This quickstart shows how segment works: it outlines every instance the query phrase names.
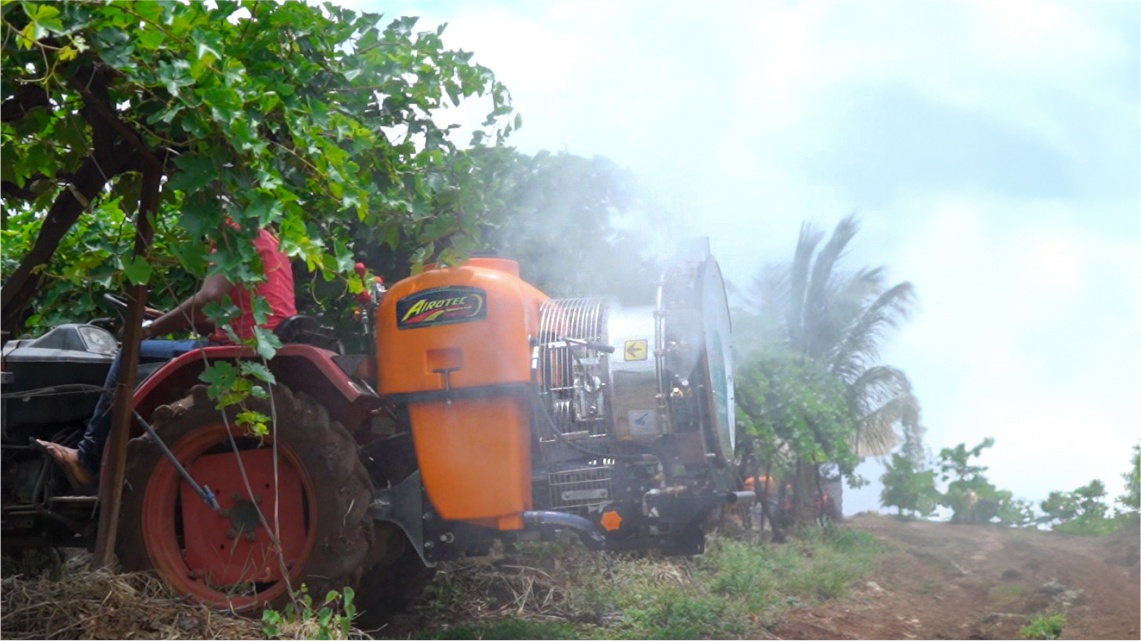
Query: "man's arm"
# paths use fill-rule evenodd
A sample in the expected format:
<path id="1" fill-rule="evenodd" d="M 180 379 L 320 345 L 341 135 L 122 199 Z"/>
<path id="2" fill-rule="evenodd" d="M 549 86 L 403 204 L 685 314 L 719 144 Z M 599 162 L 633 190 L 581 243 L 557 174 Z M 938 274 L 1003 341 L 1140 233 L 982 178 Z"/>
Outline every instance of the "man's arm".
<path id="1" fill-rule="evenodd" d="M 205 318 L 202 313 L 203 308 L 211 302 L 221 302 L 230 292 L 233 288 L 233 284 L 220 274 L 208 275 L 199 290 L 174 309 L 156 319 L 147 327 L 143 328 L 143 339 L 160 336 L 174 332 L 193 328 L 201 323 Z"/>

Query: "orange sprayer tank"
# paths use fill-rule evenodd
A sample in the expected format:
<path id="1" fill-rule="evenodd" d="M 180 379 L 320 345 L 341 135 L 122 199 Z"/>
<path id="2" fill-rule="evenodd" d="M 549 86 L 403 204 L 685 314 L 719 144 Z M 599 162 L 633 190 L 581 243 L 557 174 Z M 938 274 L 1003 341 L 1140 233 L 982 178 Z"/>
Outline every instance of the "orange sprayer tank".
<path id="1" fill-rule="evenodd" d="M 518 263 L 506 259 L 474 258 L 460 267 L 431 269 L 395 284 L 384 296 L 377 317 L 378 390 L 383 396 L 396 395 L 407 403 L 423 483 L 439 514 L 447 519 L 473 521 L 503 530 L 522 529 L 522 513 L 531 508 L 530 407 L 525 389 L 531 384 L 530 337 L 538 335 L 540 305 L 549 297 L 519 278 Z"/>

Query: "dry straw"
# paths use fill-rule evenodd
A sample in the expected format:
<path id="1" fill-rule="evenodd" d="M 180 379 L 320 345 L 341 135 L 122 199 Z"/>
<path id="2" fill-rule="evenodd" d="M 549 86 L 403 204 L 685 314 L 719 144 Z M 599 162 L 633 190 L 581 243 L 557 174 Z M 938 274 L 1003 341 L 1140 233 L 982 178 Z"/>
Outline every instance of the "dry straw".
<path id="1" fill-rule="evenodd" d="M 60 572 L 45 572 L 36 577 L 14 574 L 3 578 L 1 590 L 0 636 L 7 639 L 220 639 L 264 638 L 260 622 L 214 611 L 204 606 L 178 598 L 162 583 L 149 573 L 118 574 L 92 567 L 88 554 L 75 554 L 64 561 Z M 5 557 L 5 566 L 13 561 Z"/>

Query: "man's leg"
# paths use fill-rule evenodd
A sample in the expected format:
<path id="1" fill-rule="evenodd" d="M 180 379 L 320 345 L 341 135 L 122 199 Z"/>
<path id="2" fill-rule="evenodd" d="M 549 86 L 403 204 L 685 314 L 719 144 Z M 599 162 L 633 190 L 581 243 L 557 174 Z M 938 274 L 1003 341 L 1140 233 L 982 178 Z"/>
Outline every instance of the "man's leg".
<path id="1" fill-rule="evenodd" d="M 42 441 L 37 441 L 63 468 L 74 485 L 86 485 L 92 482 L 100 470 L 104 447 L 110 432 L 112 421 L 112 406 L 115 388 L 118 382 L 121 365 L 121 351 L 113 361 L 104 383 L 104 391 L 100 396 L 92 417 L 78 446 L 74 449 Z M 209 344 L 206 340 L 145 340 L 140 343 L 140 362 L 144 363 L 169 360 L 176 356 Z"/>

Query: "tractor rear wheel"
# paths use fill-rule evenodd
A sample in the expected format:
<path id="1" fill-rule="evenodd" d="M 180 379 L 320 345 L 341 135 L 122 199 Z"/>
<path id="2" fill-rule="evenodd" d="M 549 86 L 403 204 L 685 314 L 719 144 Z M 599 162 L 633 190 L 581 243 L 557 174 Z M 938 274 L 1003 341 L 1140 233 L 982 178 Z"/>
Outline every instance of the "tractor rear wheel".
<path id="1" fill-rule="evenodd" d="M 214 511 L 183 479 L 175 467 L 148 436 L 131 440 L 116 553 L 128 570 L 152 569 L 176 590 L 209 605 L 243 612 L 285 603 L 303 584 L 320 599 L 329 590 L 357 584 L 373 537 L 373 522 L 367 513 L 373 486 L 357 455 L 357 446 L 350 434 L 313 400 L 277 385 L 273 390 L 272 399 L 248 399 L 244 408 L 277 418 L 268 436 L 259 437 L 236 425 L 237 407 L 219 411 L 200 385 L 181 401 L 156 409 L 153 420 L 156 433 L 200 486 L 208 486 L 215 494 L 222 510 Z"/>

